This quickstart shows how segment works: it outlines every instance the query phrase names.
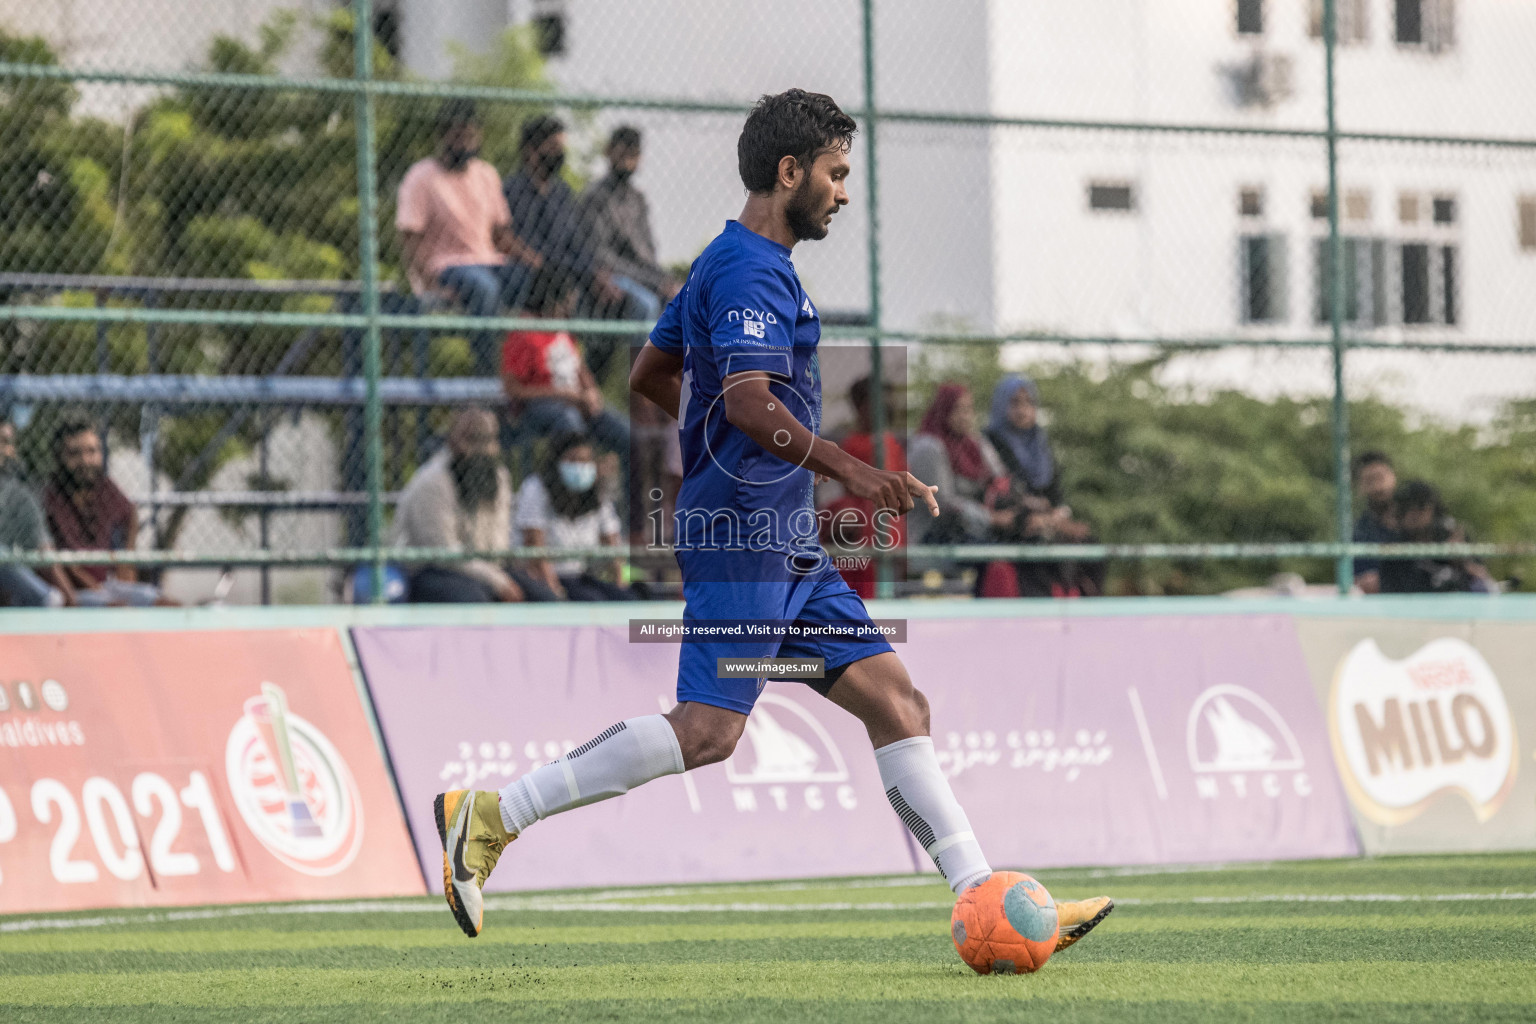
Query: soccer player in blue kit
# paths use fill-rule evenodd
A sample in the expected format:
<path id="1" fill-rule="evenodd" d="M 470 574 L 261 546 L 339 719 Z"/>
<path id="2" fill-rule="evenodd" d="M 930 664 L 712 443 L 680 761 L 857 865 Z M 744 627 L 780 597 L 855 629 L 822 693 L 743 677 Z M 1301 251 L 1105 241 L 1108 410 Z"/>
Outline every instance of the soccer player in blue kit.
<path id="1" fill-rule="evenodd" d="M 670 303 L 634 362 L 630 388 L 678 418 L 685 473 L 675 518 L 675 545 L 683 579 L 686 624 L 755 623 L 771 627 L 765 638 L 720 641 L 685 639 L 682 645 L 674 710 L 618 722 L 564 756 L 529 772 L 499 792 L 459 790 L 438 795 L 434 813 L 444 849 L 445 897 L 459 925 L 472 938 L 483 926 L 482 888 L 505 846 L 541 818 L 618 795 L 653 779 L 722 761 L 734 751 L 765 679 L 718 677 L 717 658 L 821 658 L 825 676 L 807 683 L 865 724 L 887 799 L 957 894 L 988 879 L 992 871 L 939 765 L 929 733 L 929 706 L 886 641 L 876 636 L 785 636 L 786 622 L 813 627 L 869 625 L 868 612 L 821 549 L 812 491 L 817 474 L 839 481 L 850 493 L 873 502 L 879 516 L 938 513 L 936 490 L 910 475 L 871 467 L 818 436 L 821 408 L 817 313 L 790 260 L 795 243 L 826 237 L 832 217 L 850 201 L 845 187 L 855 123 L 828 96 L 795 89 L 762 99 L 749 114 L 738 142 L 738 164 L 748 197 L 742 211 L 696 260 L 685 286 Z M 1108 897 L 1057 904 L 1060 949 L 1079 940 L 1113 908 Z"/>

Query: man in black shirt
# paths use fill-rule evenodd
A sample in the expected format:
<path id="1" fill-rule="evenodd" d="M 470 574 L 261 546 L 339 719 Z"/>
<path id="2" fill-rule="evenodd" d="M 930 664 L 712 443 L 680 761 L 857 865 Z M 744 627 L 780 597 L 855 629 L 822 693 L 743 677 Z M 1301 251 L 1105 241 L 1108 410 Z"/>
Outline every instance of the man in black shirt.
<path id="1" fill-rule="evenodd" d="M 1383 559 L 1380 571 L 1380 588 L 1382 593 L 1410 594 L 1416 593 L 1491 592 L 1496 589 L 1487 569 L 1474 559 Z M 1458 543 L 1467 541 L 1465 530 L 1446 513 L 1438 490 L 1423 480 L 1410 480 L 1399 486 L 1394 499 L 1393 513 L 1397 528 L 1397 540 L 1406 543 Z"/>
<path id="2" fill-rule="evenodd" d="M 1354 477 L 1357 490 L 1364 502 L 1364 508 L 1354 526 L 1353 541 L 1360 543 L 1392 543 L 1399 539 L 1394 527 L 1393 506 L 1397 480 L 1392 460 L 1385 454 L 1374 450 L 1359 455 L 1354 464 Z M 1361 557 L 1354 560 L 1355 583 L 1365 593 L 1381 593 L 1381 560 L 1374 557 Z"/>
<path id="3" fill-rule="evenodd" d="M 593 307 L 622 305 L 625 297 L 596 258 L 596 248 L 575 194 L 560 173 L 566 162 L 566 128 L 563 122 L 551 115 L 538 115 L 523 123 L 519 145 L 520 167 L 503 181 L 503 191 L 511 213 L 513 234 L 541 257 L 546 274 L 563 272 L 581 293 L 580 312 L 589 313 Z M 587 346 L 608 352 L 605 335 Z M 588 364 L 601 376 L 595 353 L 588 351 Z"/>

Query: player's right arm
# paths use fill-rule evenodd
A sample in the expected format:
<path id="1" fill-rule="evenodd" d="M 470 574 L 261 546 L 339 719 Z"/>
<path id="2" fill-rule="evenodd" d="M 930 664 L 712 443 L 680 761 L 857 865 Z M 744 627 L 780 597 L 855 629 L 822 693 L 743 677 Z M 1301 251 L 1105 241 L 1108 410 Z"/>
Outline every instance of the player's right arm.
<path id="1" fill-rule="evenodd" d="M 631 372 L 629 383 L 631 391 L 651 401 L 674 419 L 678 416 L 681 399 L 681 381 L 684 356 L 678 353 L 665 351 L 648 340 L 639 352 Z"/>
<path id="2" fill-rule="evenodd" d="M 907 473 L 879 470 L 853 457 L 832 442 L 818 437 L 777 400 L 769 388 L 771 379 L 787 380 L 793 368 L 794 327 L 798 314 L 797 287 L 791 273 L 771 263 L 743 263 L 729 267 L 713 284 L 706 302 L 713 358 L 721 371 L 726 419 L 765 450 L 792 464 L 806 467 L 818 474 L 839 481 L 850 493 L 873 502 L 877 509 L 906 513 L 919 501 L 937 516 L 936 490 Z"/>
<path id="3" fill-rule="evenodd" d="M 638 354 L 629 379 L 631 391 L 651 401 L 673 419 L 681 419 L 682 379 L 684 365 L 685 341 L 682 326 L 682 298 L 680 293 L 666 306 L 646 343 Z"/>

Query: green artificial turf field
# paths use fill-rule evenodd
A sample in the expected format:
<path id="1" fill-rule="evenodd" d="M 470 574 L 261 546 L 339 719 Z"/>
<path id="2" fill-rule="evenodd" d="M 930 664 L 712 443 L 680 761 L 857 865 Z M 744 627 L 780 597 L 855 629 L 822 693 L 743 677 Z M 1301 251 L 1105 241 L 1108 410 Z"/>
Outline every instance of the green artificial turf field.
<path id="1" fill-rule="evenodd" d="M 406 1024 L 430 1021 L 765 1021 L 976 1022 L 1033 1019 L 1057 1021 L 1536 1021 L 1536 854 L 1241 866 L 1181 871 L 1047 871 L 1041 879 L 1060 898 L 1110 893 L 1121 905 L 1095 933 L 1030 977 L 977 977 L 957 959 L 948 937 L 949 893 L 936 880 L 907 878 L 600 891 L 493 897 L 481 938 L 463 938 L 440 902 L 417 900 L 0 918 L 0 1021 L 395 1021 Z"/>

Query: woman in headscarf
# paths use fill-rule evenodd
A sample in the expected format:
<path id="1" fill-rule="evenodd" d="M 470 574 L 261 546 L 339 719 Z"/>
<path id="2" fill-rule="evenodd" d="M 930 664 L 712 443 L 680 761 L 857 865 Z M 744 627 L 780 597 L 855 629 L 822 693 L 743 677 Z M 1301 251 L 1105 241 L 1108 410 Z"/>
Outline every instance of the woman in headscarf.
<path id="1" fill-rule="evenodd" d="M 1090 527 L 1074 519 L 1071 508 L 1065 504 L 1055 458 L 1047 432 L 1039 422 L 1040 395 L 1033 379 L 1011 374 L 998 383 L 993 392 L 986 436 L 996 451 L 1010 478 L 1011 503 L 1023 508 L 1024 526 L 1016 539 L 1047 543 L 1084 543 L 1092 540 Z M 1102 592 L 1103 563 L 1022 563 L 1018 563 L 1018 585 L 1022 596 L 1095 596 Z"/>
<path id="2" fill-rule="evenodd" d="M 993 539 L 995 530 L 1011 528 L 1016 519 L 1016 512 L 990 507 L 987 500 L 989 489 L 1006 476 L 1004 466 L 990 442 L 978 432 L 971 393 L 964 385 L 952 382 L 940 385 L 922 420 L 918 434 L 912 439 L 908 456 L 909 472 L 929 485 L 936 485 L 941 512 L 939 517 L 909 516 L 907 520 L 913 544 L 983 543 Z"/>

